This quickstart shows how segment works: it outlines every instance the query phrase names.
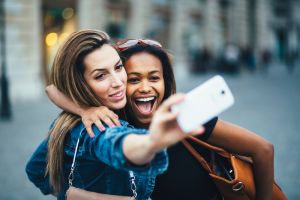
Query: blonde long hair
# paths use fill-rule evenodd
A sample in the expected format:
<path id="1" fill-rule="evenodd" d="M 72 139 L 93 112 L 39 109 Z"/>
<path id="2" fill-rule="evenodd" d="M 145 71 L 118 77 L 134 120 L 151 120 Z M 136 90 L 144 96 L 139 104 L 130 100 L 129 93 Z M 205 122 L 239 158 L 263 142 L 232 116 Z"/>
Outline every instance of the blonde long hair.
<path id="1" fill-rule="evenodd" d="M 83 75 L 84 71 L 83 58 L 96 49 L 100 48 L 105 44 L 109 44 L 109 37 L 105 32 L 94 30 L 83 30 L 74 33 L 69 37 L 65 43 L 61 46 L 56 55 L 53 64 L 50 79 L 51 83 L 55 85 L 60 91 L 73 100 L 76 104 L 87 107 L 94 106 L 100 106 L 101 102 L 93 92 L 86 82 Z M 48 155 L 48 159 L 46 171 L 50 178 L 50 182 L 55 193 L 61 192 L 63 177 L 64 145 L 66 135 L 75 125 L 81 121 L 80 117 L 70 113 L 63 111 L 59 116 L 49 134 Z"/>

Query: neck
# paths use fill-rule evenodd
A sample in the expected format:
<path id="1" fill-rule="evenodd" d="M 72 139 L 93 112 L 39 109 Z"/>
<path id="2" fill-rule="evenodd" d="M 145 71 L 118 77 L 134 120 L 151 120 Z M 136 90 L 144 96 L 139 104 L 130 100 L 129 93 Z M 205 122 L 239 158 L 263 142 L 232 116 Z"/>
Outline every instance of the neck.
<path id="1" fill-rule="evenodd" d="M 129 120 L 127 121 L 135 127 L 138 128 L 143 128 L 148 129 L 150 125 L 150 123 L 145 123 L 141 122 L 134 117 L 135 116 L 129 115 Z"/>
<path id="2" fill-rule="evenodd" d="M 126 116 L 125 111 L 124 109 L 120 109 L 118 110 L 114 110 L 115 114 L 117 114 L 119 118 L 119 119 L 126 120 Z"/>
<path id="3" fill-rule="evenodd" d="M 150 125 L 149 123 L 143 123 L 136 120 L 136 122 L 134 123 L 136 127 L 141 128 L 148 129 Z"/>

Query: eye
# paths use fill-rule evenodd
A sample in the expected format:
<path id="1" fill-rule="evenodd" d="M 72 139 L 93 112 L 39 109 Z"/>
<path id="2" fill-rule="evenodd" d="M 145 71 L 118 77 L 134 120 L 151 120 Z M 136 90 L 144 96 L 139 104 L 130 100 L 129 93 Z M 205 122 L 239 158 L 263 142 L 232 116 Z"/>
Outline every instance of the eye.
<path id="1" fill-rule="evenodd" d="M 105 74 L 103 73 L 98 75 L 94 78 L 97 80 L 103 80 L 105 78 Z"/>
<path id="2" fill-rule="evenodd" d="M 128 82 L 127 80 L 128 83 L 134 84 L 139 82 L 139 78 L 128 78 Z"/>
<path id="3" fill-rule="evenodd" d="M 156 81 L 160 80 L 160 77 L 158 76 L 153 76 L 149 77 L 149 80 L 152 81 Z"/>
<path id="4" fill-rule="evenodd" d="M 124 64 L 120 64 L 116 66 L 115 69 L 117 71 L 121 71 L 124 66 L 122 65 Z"/>

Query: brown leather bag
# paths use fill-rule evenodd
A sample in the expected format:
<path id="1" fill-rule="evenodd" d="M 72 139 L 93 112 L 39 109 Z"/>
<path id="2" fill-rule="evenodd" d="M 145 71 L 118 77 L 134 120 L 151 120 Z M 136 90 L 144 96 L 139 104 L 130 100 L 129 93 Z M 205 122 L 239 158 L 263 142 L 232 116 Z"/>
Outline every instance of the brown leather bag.
<path id="1" fill-rule="evenodd" d="M 192 136 L 189 136 L 188 139 L 182 141 L 182 142 L 189 152 L 198 160 L 202 167 L 206 170 L 220 192 L 226 200 L 255 200 L 255 193 L 256 195 L 255 187 L 253 171 L 252 166 L 252 160 L 247 157 L 236 155 L 231 154 L 223 149 L 209 144 Z M 201 155 L 188 141 L 192 141 L 192 142 L 205 148 L 210 150 L 212 153 L 210 164 L 204 159 Z M 274 180 L 272 200 L 286 200 L 288 199 Z"/>

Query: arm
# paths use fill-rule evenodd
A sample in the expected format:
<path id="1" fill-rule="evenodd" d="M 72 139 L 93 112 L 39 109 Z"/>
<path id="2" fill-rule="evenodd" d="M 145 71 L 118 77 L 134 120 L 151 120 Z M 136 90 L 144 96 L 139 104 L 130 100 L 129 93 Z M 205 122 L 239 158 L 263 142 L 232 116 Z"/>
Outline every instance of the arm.
<path id="1" fill-rule="evenodd" d="M 202 126 L 193 131 L 189 133 L 184 133 L 178 125 L 176 120 L 177 114 L 171 112 L 170 109 L 172 105 L 178 103 L 183 100 L 183 95 L 174 95 L 165 101 L 154 114 L 150 127 L 149 134 L 144 135 L 140 135 L 132 134 L 128 136 L 124 139 L 123 148 L 124 156 L 133 163 L 138 165 L 142 165 L 148 163 L 152 160 L 156 153 L 178 142 L 187 136 L 191 134 L 195 135 L 203 132 L 204 130 Z"/>
<path id="2" fill-rule="evenodd" d="M 92 129 L 92 124 L 95 124 L 99 129 L 100 130 L 104 132 L 105 128 L 102 123 L 102 122 L 106 123 L 109 127 L 120 126 L 120 121 L 119 123 L 118 117 L 114 112 L 110 111 L 107 107 L 103 106 L 97 107 L 83 108 L 76 104 L 69 98 L 66 96 L 61 92 L 52 84 L 52 85 L 47 86 L 45 90 L 50 100 L 56 105 L 62 109 L 68 112 L 76 114 L 82 117 L 82 121 L 84 124 L 90 137 L 94 137 L 94 133 Z"/>
<path id="3" fill-rule="evenodd" d="M 91 139 L 84 134 L 84 138 L 83 145 L 87 145 L 82 149 L 86 149 L 85 154 L 80 155 L 87 159 L 90 155 L 93 160 L 99 160 L 117 169 L 129 169 L 134 166 L 127 164 L 130 163 L 139 166 L 137 170 L 147 171 L 149 168 L 140 167 L 151 162 L 151 164 L 146 166 L 157 168 L 156 164 L 152 165 L 152 163 L 167 163 L 165 153 L 165 148 L 174 144 L 191 134 L 197 134 L 202 133 L 204 129 L 202 126 L 198 129 L 189 133 L 184 133 L 179 127 L 176 120 L 177 114 L 172 113 L 170 110 L 170 106 L 182 99 L 179 94 L 172 97 L 165 101 L 154 114 L 149 131 L 145 129 L 137 129 L 126 126 L 110 128 L 103 132 L 99 132 L 95 127 L 94 131 L 96 131 L 95 137 Z"/>
<path id="4" fill-rule="evenodd" d="M 212 144 L 223 148 L 235 153 L 251 157 L 253 161 L 254 176 L 255 180 L 256 190 L 256 200 L 266 200 L 272 198 L 272 191 L 274 176 L 274 152 L 273 145 L 261 137 L 254 133 L 240 127 L 221 120 L 218 121 L 211 135 L 207 141 Z"/>
<path id="5" fill-rule="evenodd" d="M 43 194 L 49 194 L 53 193 L 53 192 L 50 185 L 49 176 L 46 176 L 45 172 L 47 163 L 47 152 L 48 140 L 44 140 L 38 147 L 35 151 L 26 165 L 26 169 L 25 170 L 27 175 L 29 179 L 34 185 L 40 189 Z"/>

